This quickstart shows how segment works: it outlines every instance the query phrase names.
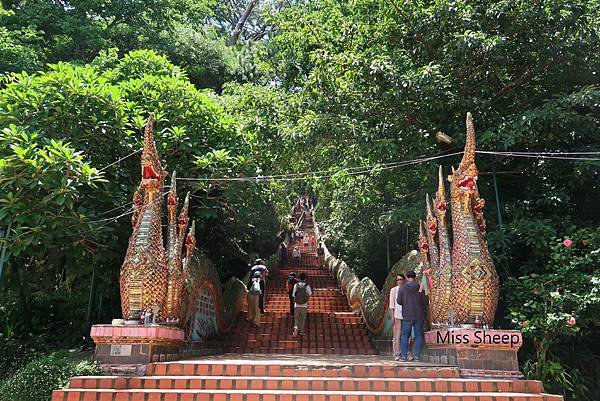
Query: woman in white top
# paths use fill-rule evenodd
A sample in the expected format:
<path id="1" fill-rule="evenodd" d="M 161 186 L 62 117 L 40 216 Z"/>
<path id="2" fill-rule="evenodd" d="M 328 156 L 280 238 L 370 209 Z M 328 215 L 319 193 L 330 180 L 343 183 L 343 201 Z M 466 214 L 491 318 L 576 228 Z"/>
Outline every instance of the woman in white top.
<path id="1" fill-rule="evenodd" d="M 396 286 L 391 288 L 390 292 L 389 303 L 389 308 L 392 314 L 393 320 L 393 335 L 392 339 L 393 343 L 393 348 L 394 360 L 399 361 L 400 359 L 400 353 L 401 325 L 403 316 L 402 315 L 402 306 L 397 303 L 397 296 L 399 288 L 405 283 L 405 279 L 404 275 L 400 274 L 396 276 Z"/>

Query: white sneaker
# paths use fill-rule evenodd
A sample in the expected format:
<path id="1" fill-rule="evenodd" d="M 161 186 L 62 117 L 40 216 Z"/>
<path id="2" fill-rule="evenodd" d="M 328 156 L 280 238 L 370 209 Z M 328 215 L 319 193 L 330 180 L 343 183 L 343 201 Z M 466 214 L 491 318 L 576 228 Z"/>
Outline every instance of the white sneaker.
<path id="1" fill-rule="evenodd" d="M 293 337 L 297 337 L 298 333 L 298 329 L 299 328 L 295 327 L 294 326 Z"/>

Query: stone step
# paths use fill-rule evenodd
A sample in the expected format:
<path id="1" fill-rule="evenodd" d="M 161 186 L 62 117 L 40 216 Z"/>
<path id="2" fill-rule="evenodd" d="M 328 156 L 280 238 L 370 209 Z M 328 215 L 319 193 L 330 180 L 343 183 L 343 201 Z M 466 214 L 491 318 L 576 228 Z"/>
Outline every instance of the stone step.
<path id="1" fill-rule="evenodd" d="M 543 393 L 543 388 L 541 382 L 533 380 L 498 380 L 407 378 L 365 378 L 323 377 L 319 376 L 311 377 L 282 377 L 245 376 L 241 377 L 231 376 L 161 376 L 139 377 L 106 376 L 100 377 L 92 376 L 70 378 L 69 389 L 159 389 L 166 390 L 175 389 L 240 390 L 244 389 L 259 390 L 367 391 L 384 392 L 462 392 Z"/>
<path id="2" fill-rule="evenodd" d="M 255 347 L 247 346 L 237 347 L 231 346 L 227 348 L 227 352 L 231 353 L 248 354 L 246 353 L 259 354 L 272 354 L 285 355 L 289 354 L 300 355 L 315 355 L 319 354 L 326 355 L 366 355 L 368 356 L 377 355 L 377 353 L 372 347 L 366 348 L 309 348 L 298 346 L 290 348 L 291 347 L 284 347 L 278 348 L 273 346 L 261 347 Z"/>
<path id="3" fill-rule="evenodd" d="M 251 360 L 233 361 L 228 358 L 236 358 L 236 355 L 226 355 L 224 361 L 214 357 L 209 360 L 179 361 L 160 363 L 151 363 L 146 366 L 146 376 L 202 376 L 213 375 L 220 376 L 305 377 L 388 378 L 409 378 L 456 379 L 460 378 L 460 373 L 457 367 L 414 363 L 402 364 L 389 361 L 383 363 L 375 363 L 381 358 L 371 356 L 358 359 L 338 358 L 336 363 L 328 362 L 320 362 L 317 354 L 314 358 L 310 356 L 294 359 L 288 359 L 284 357 L 271 358 L 267 360 L 250 355 Z"/>
<path id="4" fill-rule="evenodd" d="M 326 306 L 339 307 L 344 307 L 349 312 L 349 307 L 346 301 L 340 297 L 341 298 L 334 298 L 318 297 L 318 296 L 314 298 L 311 297 L 308 302 L 309 307 L 316 306 L 321 306 L 328 307 Z M 278 299 L 271 299 L 270 295 L 267 291 L 267 304 L 278 305 L 289 305 L 289 297 Z M 324 310 L 323 312 L 328 312 L 328 310 Z"/>
<path id="5" fill-rule="evenodd" d="M 308 332 L 304 337 L 305 339 L 314 340 L 328 340 L 334 342 L 351 341 L 351 343 L 363 339 L 363 336 L 359 335 L 354 335 L 351 333 L 347 335 L 343 334 L 329 335 L 325 335 L 321 333 L 314 333 Z M 278 332 L 280 333 L 252 333 L 248 334 L 247 339 L 248 341 L 259 340 L 288 340 L 292 338 L 291 333 L 283 332 L 284 333 Z M 236 339 L 231 339 L 234 341 Z"/>
<path id="6" fill-rule="evenodd" d="M 282 349 L 291 350 L 295 349 L 314 350 L 318 353 L 318 349 L 331 349 L 335 350 L 340 349 L 351 349 L 350 347 L 357 349 L 368 349 L 372 346 L 368 341 L 354 342 L 337 342 L 315 341 L 308 341 L 300 334 L 297 339 L 283 340 L 275 340 L 259 341 L 255 340 L 239 341 L 230 341 L 229 348 L 238 347 L 248 349 L 263 349 L 267 350 L 270 346 L 274 349 Z"/>
<path id="7" fill-rule="evenodd" d="M 307 326 L 305 327 L 306 337 L 312 339 L 321 339 L 331 337 L 331 338 L 336 337 L 348 341 L 356 341 L 367 338 L 362 328 L 353 330 L 351 329 L 345 330 L 338 328 L 327 330 L 323 330 L 316 333 Z M 266 334 L 276 337 L 287 337 L 288 332 L 290 334 L 293 327 L 291 324 L 282 328 L 277 328 L 277 330 L 272 330 L 264 324 L 263 324 L 256 328 L 249 325 L 246 329 L 242 330 L 238 328 L 230 334 L 230 338 L 233 340 L 236 335 L 245 334 L 244 338 L 238 338 L 239 341 L 243 341 L 252 338 L 258 338 L 263 335 Z M 253 337 L 249 337 L 251 333 Z"/>
<path id="8" fill-rule="evenodd" d="M 544 394 L 510 393 L 494 393 L 484 392 L 480 393 L 464 392 L 383 392 L 361 391 L 325 391 L 275 390 L 183 390 L 141 389 L 129 390 L 91 389 L 76 389 L 74 390 L 60 390 L 54 391 L 52 401 L 443 401 L 561 401 L 563 397 Z"/>

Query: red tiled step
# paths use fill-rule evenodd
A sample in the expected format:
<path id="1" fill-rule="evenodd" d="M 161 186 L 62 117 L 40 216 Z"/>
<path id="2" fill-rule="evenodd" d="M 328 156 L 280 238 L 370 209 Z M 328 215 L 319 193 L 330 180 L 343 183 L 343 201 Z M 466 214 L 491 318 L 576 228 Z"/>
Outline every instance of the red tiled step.
<path id="1" fill-rule="evenodd" d="M 412 392 L 324 391 L 276 390 L 153 390 L 112 390 L 108 389 L 94 390 L 85 390 L 77 389 L 55 391 L 52 400 L 57 401 L 443 401 L 562 401 L 562 397 L 544 394 L 508 393 L 500 393 L 430 392 L 416 393 Z"/>
<path id="2" fill-rule="evenodd" d="M 167 376 L 133 377 L 105 376 L 106 377 L 87 376 L 71 378 L 69 389 L 160 389 L 164 390 L 175 389 L 218 389 L 222 390 L 239 389 L 266 390 L 362 391 L 393 392 L 467 392 L 540 393 L 544 391 L 541 382 L 532 380 L 485 380 L 463 379 L 367 378 L 309 377 L 245 376 L 241 377 L 231 376 Z"/>
<path id="3" fill-rule="evenodd" d="M 307 377 L 351 377 L 362 378 L 366 377 L 421 378 L 460 378 L 460 373 L 457 367 L 416 365 L 412 364 L 408 367 L 400 364 L 385 365 L 381 364 L 349 364 L 343 361 L 338 364 L 329 363 L 325 365 L 313 364 L 307 364 L 301 361 L 277 363 L 267 363 L 255 361 L 243 363 L 230 363 L 218 360 L 208 361 L 182 361 L 163 363 L 156 363 L 148 364 L 146 368 L 146 376 L 191 376 L 196 375 L 203 376 L 207 375 L 246 376 L 291 376 L 296 377 L 300 376 Z"/>
<path id="4" fill-rule="evenodd" d="M 231 345 L 227 348 L 232 352 L 235 350 L 244 350 L 244 353 L 270 353 L 269 350 L 272 350 L 277 353 L 300 354 L 337 354 L 344 355 L 375 354 L 370 347 L 363 345 L 359 345 L 350 347 L 341 345 L 320 344 L 306 345 L 300 345 L 293 343 L 279 342 L 281 343 L 265 344 L 254 344 L 250 345 L 240 344 Z"/>

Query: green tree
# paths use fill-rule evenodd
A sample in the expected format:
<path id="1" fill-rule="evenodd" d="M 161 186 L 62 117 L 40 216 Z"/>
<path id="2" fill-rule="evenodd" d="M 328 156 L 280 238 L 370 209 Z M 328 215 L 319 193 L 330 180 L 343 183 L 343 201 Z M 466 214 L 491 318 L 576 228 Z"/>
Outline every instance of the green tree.
<path id="1" fill-rule="evenodd" d="M 209 20 L 214 20 L 214 0 L 187 0 L 183 1 L 159 0 L 136 2 L 105 2 L 94 0 L 79 0 L 66 3 L 33 0 L 28 2 L 14 1 L 5 1 L 0 9 L 0 56 L 0 73 L 27 71 L 34 72 L 47 64 L 63 61 L 83 64 L 90 62 L 102 52 L 112 48 L 119 48 L 121 56 L 132 50 L 150 48 L 165 54 L 178 65 L 187 70 L 192 82 L 201 87 L 208 87 L 218 90 L 230 79 L 246 79 L 248 75 L 240 74 L 245 69 L 252 69 L 253 60 L 243 57 L 246 48 L 230 48 L 226 46 L 226 35 L 217 34 L 216 28 Z"/>
<path id="2" fill-rule="evenodd" d="M 132 193 L 139 180 L 139 151 L 142 147 L 141 130 L 149 113 L 154 113 L 158 120 L 156 136 L 157 146 L 168 171 L 177 170 L 180 177 L 221 178 L 242 175 L 255 176 L 264 160 L 256 151 L 255 138 L 240 131 L 211 92 L 197 90 L 182 70 L 152 51 L 134 51 L 120 58 L 113 52 L 107 52 L 90 65 L 80 66 L 64 63 L 50 65 L 48 71 L 14 76 L 0 93 L 0 124 L 7 141 L 0 161 L 4 167 L 0 224 L 4 226 L 13 219 L 7 274 L 9 287 L 19 298 L 23 313 L 42 293 L 69 293 L 73 303 L 78 303 L 79 321 L 70 323 L 74 334 L 78 334 L 85 317 L 83 312 L 89 296 L 91 275 L 94 269 L 99 294 L 104 297 L 106 318 L 118 315 L 118 273 L 131 230 L 129 219 Z M 180 181 L 179 192 L 192 191 L 191 218 L 197 221 L 198 245 L 203 248 L 227 277 L 244 269 L 250 253 L 258 251 L 266 255 L 273 252 L 278 224 L 268 184 L 195 181 Z M 37 325 L 19 321 L 14 335 L 47 332 L 53 320 L 36 319 Z M 45 295 L 46 302 L 56 307 L 61 297 Z M 44 154 L 54 157 L 63 156 L 48 167 Z M 41 302 L 35 304 L 38 310 L 53 310 Z M 12 315 L 31 317 L 31 312 Z"/>
<path id="3" fill-rule="evenodd" d="M 435 190 L 437 183 L 436 164 L 443 164 L 446 173 L 460 158 L 445 156 L 462 150 L 464 142 L 464 121 L 467 110 L 474 114 L 478 149 L 496 151 L 554 152 L 598 152 L 600 85 L 597 70 L 599 49 L 600 5 L 599 1 L 482 1 L 350 1 L 320 0 L 295 4 L 275 16 L 276 33 L 267 45 L 264 60 L 272 84 L 249 95 L 246 109 L 235 111 L 248 131 L 282 140 L 284 149 L 276 155 L 286 161 L 273 167 L 278 173 L 320 171 L 290 188 L 290 192 L 301 190 L 314 193 L 318 199 L 317 216 L 333 248 L 361 273 L 380 280 L 387 274 L 386 252 L 395 260 L 415 244 L 418 220 L 424 216 L 424 197 Z M 487 202 L 488 238 L 504 287 L 496 323 L 509 326 L 504 310 L 519 310 L 509 299 L 508 277 L 530 274 L 560 273 L 559 266 L 548 261 L 548 243 L 577 229 L 594 228 L 600 222 L 594 206 L 600 202 L 597 155 L 579 160 L 553 159 L 551 154 L 533 158 L 479 154 L 477 160 L 480 171 L 479 190 Z M 386 164 L 433 155 L 444 157 L 432 162 L 392 167 Z M 438 131 L 451 136 L 451 144 L 436 141 Z M 286 99 L 285 110 L 272 105 L 273 99 Z M 225 92 L 236 94 L 245 91 L 232 83 Z M 569 342 L 560 334 L 555 347 L 559 348 Z M 566 360 L 564 370 L 572 368 L 574 358 Z M 384 246 L 391 235 L 393 246 Z"/>

